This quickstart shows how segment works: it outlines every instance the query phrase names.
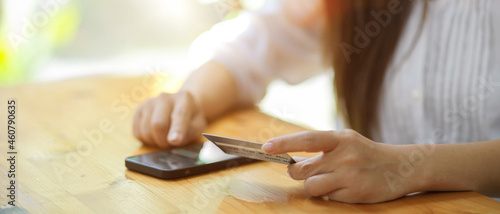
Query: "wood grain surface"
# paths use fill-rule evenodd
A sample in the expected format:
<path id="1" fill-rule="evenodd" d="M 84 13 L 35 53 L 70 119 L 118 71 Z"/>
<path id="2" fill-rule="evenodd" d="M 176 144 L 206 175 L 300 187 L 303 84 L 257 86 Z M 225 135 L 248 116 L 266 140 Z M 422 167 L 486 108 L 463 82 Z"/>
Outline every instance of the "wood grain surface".
<path id="1" fill-rule="evenodd" d="M 157 95 L 160 91 L 173 92 L 178 88 L 181 81 L 173 76 L 165 75 L 149 75 L 137 77 L 96 77 L 41 84 L 30 84 L 0 89 L 0 155 L 0 186 L 1 204 L 6 204 L 9 164 L 6 160 L 7 147 L 7 100 L 16 99 L 16 121 L 17 137 L 16 186 L 17 192 L 16 205 L 32 213 L 177 213 L 182 212 L 205 213 L 361 213 L 370 212 L 393 213 L 500 213 L 500 203 L 478 193 L 466 192 L 423 193 L 380 204 L 347 204 L 311 197 L 304 191 L 302 181 L 291 180 L 286 174 L 286 166 L 274 163 L 260 162 L 173 181 L 159 179 L 127 170 L 124 164 L 125 157 L 157 150 L 153 148 L 144 147 L 132 135 L 132 117 L 136 105 L 150 96 Z M 206 131 L 208 133 L 261 142 L 272 137 L 306 130 L 264 114 L 255 109 L 246 109 L 231 113 L 210 124 Z M 293 155 L 307 155 L 301 153 Z"/>

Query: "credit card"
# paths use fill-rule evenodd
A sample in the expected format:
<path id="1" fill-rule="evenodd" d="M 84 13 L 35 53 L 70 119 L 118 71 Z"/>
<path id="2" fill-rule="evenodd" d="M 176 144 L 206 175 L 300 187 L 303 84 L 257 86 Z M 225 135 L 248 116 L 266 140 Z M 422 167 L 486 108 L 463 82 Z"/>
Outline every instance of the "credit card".
<path id="1" fill-rule="evenodd" d="M 290 155 L 286 154 L 272 155 L 268 154 L 261 150 L 262 144 L 254 142 L 241 140 L 237 139 L 213 135 L 203 133 L 203 136 L 212 142 L 225 153 L 255 159 L 273 162 L 289 165 L 290 164 L 296 163 Z"/>

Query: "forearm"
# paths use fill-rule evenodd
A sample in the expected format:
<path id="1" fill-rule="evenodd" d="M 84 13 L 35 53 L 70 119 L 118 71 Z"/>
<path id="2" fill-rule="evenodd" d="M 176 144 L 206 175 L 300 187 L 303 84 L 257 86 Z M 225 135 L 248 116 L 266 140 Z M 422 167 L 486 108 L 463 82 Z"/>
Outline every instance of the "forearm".
<path id="1" fill-rule="evenodd" d="M 412 151 L 415 155 L 419 149 L 426 152 L 422 152 L 424 155 L 420 166 L 415 166 L 415 176 L 411 176 L 418 187 L 412 191 L 464 191 L 469 190 L 479 192 L 486 195 L 494 197 L 500 195 L 500 140 L 494 140 L 485 142 L 450 144 L 426 145 L 426 149 L 422 150 L 422 146 L 414 145 L 405 151 L 409 158 Z"/>
<path id="2" fill-rule="evenodd" d="M 226 69 L 223 65 L 213 61 L 209 61 L 203 65 L 192 74 L 184 84 L 181 89 L 182 90 L 190 92 L 203 110 L 205 117 L 209 120 L 216 118 L 222 114 L 238 107 L 242 98 L 238 97 L 238 88 L 235 80 L 230 71 Z"/>

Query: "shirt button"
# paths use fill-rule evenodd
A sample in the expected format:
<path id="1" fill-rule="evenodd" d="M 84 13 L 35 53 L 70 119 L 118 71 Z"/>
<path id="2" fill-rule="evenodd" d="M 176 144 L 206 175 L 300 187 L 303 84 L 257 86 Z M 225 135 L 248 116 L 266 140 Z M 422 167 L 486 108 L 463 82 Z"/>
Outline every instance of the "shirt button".
<path id="1" fill-rule="evenodd" d="M 417 89 L 413 89 L 411 92 L 411 95 L 414 100 L 420 100 L 421 96 L 421 91 Z"/>

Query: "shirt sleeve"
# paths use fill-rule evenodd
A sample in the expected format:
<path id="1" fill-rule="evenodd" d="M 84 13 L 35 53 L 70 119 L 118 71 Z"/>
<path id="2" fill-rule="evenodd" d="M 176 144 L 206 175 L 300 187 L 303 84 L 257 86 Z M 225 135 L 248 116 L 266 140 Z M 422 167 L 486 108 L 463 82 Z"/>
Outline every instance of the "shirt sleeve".
<path id="1" fill-rule="evenodd" d="M 297 84 L 324 70 L 320 37 L 320 30 L 319 23 L 313 25 L 297 22 L 302 17 L 308 16 L 312 9 L 312 0 L 271 0 L 266 2 L 261 10 L 252 12 L 243 11 L 237 18 L 217 24 L 213 28 L 196 39 L 191 48 L 191 52 L 208 52 L 206 59 L 218 62 L 225 66 L 233 75 L 238 86 L 238 93 L 241 102 L 250 102 L 254 103 L 262 99 L 265 94 L 267 85 L 274 79 L 278 78 L 284 80 L 290 84 Z"/>

